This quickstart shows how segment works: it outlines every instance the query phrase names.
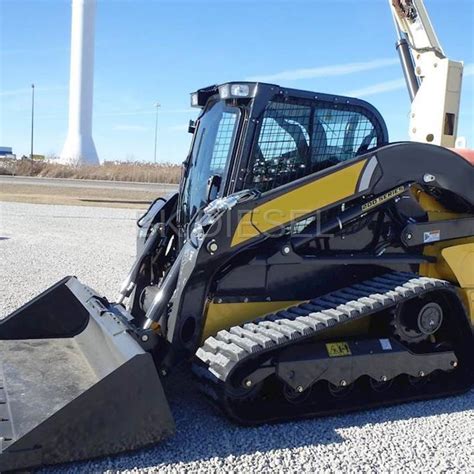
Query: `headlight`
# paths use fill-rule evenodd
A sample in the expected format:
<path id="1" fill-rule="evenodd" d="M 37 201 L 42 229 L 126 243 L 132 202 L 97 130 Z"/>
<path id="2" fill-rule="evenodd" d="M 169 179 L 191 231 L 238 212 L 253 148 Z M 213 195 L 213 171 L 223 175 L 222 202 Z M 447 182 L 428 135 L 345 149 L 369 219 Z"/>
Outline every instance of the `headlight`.
<path id="1" fill-rule="evenodd" d="M 244 84 L 232 84 L 230 88 L 230 92 L 232 96 L 243 97 L 248 97 L 250 94 L 250 88 L 248 85 Z"/>
<path id="2" fill-rule="evenodd" d="M 222 85 L 224 86 L 219 87 L 219 94 L 221 98 L 222 99 L 226 99 L 230 98 L 230 89 L 229 84 Z"/>
<path id="3" fill-rule="evenodd" d="M 256 84 L 254 83 L 248 83 L 243 84 L 235 83 L 230 83 L 219 86 L 219 94 L 221 99 L 242 98 L 250 98 L 255 96 Z"/>
<path id="4" fill-rule="evenodd" d="M 196 93 L 191 93 L 191 107 L 199 107 L 199 99 L 197 91 Z"/>

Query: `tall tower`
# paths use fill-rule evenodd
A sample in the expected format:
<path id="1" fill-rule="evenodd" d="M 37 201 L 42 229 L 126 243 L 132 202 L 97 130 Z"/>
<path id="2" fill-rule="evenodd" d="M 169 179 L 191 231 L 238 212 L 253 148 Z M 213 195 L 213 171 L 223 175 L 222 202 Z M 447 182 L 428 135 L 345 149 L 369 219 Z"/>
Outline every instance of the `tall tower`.
<path id="1" fill-rule="evenodd" d="M 60 163 L 78 165 L 99 165 L 99 160 L 92 136 L 93 83 L 94 67 L 94 45 L 96 0 L 72 0 L 71 52 L 69 102 L 69 119 L 68 134 L 60 158 Z"/>

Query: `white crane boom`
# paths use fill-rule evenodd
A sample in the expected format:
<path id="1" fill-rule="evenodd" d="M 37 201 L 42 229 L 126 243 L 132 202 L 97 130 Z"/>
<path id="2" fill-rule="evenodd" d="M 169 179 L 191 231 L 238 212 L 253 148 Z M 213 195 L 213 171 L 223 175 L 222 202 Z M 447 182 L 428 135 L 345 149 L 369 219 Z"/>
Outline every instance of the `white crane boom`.
<path id="1" fill-rule="evenodd" d="M 447 58 L 438 39 L 431 22 L 423 0 L 388 0 L 391 8 L 399 38 L 397 45 L 400 55 L 412 103 L 410 115 L 409 135 L 412 141 L 436 144 L 447 147 L 454 147 L 456 143 L 463 70 L 463 63 L 459 61 L 454 61 Z"/>

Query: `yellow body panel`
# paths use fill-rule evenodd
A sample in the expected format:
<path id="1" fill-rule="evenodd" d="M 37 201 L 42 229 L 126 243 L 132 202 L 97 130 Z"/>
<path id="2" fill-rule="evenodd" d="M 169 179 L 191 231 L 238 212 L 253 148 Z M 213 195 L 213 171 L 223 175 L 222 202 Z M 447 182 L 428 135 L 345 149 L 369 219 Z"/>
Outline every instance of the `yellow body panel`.
<path id="1" fill-rule="evenodd" d="M 465 303 L 469 313 L 471 321 L 474 325 L 474 236 L 440 242 L 425 246 L 424 251 L 424 255 L 437 257 L 437 263 L 422 263 L 419 270 L 420 275 L 447 280 L 459 286 L 459 291 Z M 420 204 L 428 214 L 430 221 L 467 217 L 470 215 L 464 214 L 457 214 L 450 211 L 445 208 L 435 199 L 418 189 L 414 191 Z"/>
<path id="2" fill-rule="evenodd" d="M 474 289 L 470 289 L 462 288 L 460 291 L 461 296 L 465 304 L 470 316 L 471 323 L 474 327 Z"/>
<path id="3" fill-rule="evenodd" d="M 207 307 L 206 312 L 204 328 L 202 338 L 203 340 L 212 335 L 215 335 L 220 329 L 227 329 L 233 326 L 245 323 L 267 314 L 301 303 L 301 301 L 293 301 L 288 301 L 253 302 L 243 303 L 219 303 L 210 302 Z"/>
<path id="4" fill-rule="evenodd" d="M 436 257 L 437 259 L 436 263 L 424 263 L 420 264 L 419 271 L 420 275 L 435 278 L 446 280 L 456 284 L 458 283 L 457 279 L 452 269 L 448 263 L 444 258 L 442 254 L 443 249 L 453 246 L 466 243 L 466 239 L 458 239 L 449 241 L 439 242 L 425 246 L 423 253 L 424 255 L 429 256 Z"/>
<path id="5" fill-rule="evenodd" d="M 454 274 L 461 289 L 461 294 L 468 310 L 469 310 L 471 322 L 474 323 L 474 242 L 445 248 L 441 252 L 443 258 L 447 263 Z"/>
<path id="6" fill-rule="evenodd" d="M 445 207 L 434 198 L 418 188 L 411 188 L 414 189 L 415 196 L 422 208 L 426 211 L 428 215 L 429 221 L 434 221 L 448 219 L 467 217 L 470 215 L 464 214 L 455 213 L 446 209 Z"/>
<path id="7" fill-rule="evenodd" d="M 355 194 L 358 180 L 367 160 L 363 160 L 358 162 L 295 189 L 264 203 L 242 216 L 236 229 L 231 242 L 232 247 L 242 243 L 260 234 L 280 227 L 298 219 L 317 210 L 349 197 Z"/>
<path id="8" fill-rule="evenodd" d="M 443 259 L 447 262 L 454 274 L 460 286 L 464 288 L 474 288 L 474 242 L 444 248 L 441 252 Z"/>

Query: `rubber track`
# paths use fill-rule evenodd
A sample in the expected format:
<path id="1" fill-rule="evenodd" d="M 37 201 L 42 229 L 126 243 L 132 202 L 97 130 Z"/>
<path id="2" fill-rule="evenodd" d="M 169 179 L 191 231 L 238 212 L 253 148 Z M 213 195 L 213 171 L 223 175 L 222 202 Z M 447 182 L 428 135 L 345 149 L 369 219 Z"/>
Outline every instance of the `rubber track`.
<path id="1" fill-rule="evenodd" d="M 208 369 L 203 371 L 203 367 L 198 368 L 197 372 L 200 378 L 205 379 L 226 382 L 236 368 L 257 355 L 273 352 L 283 347 L 312 337 L 329 328 L 382 311 L 424 292 L 437 288 L 453 288 L 449 282 L 435 278 L 421 277 L 413 273 L 391 272 L 386 274 L 352 285 L 298 305 L 270 314 L 248 323 L 220 331 L 214 336 L 207 338 L 202 346 L 197 350 L 196 355 Z"/>

